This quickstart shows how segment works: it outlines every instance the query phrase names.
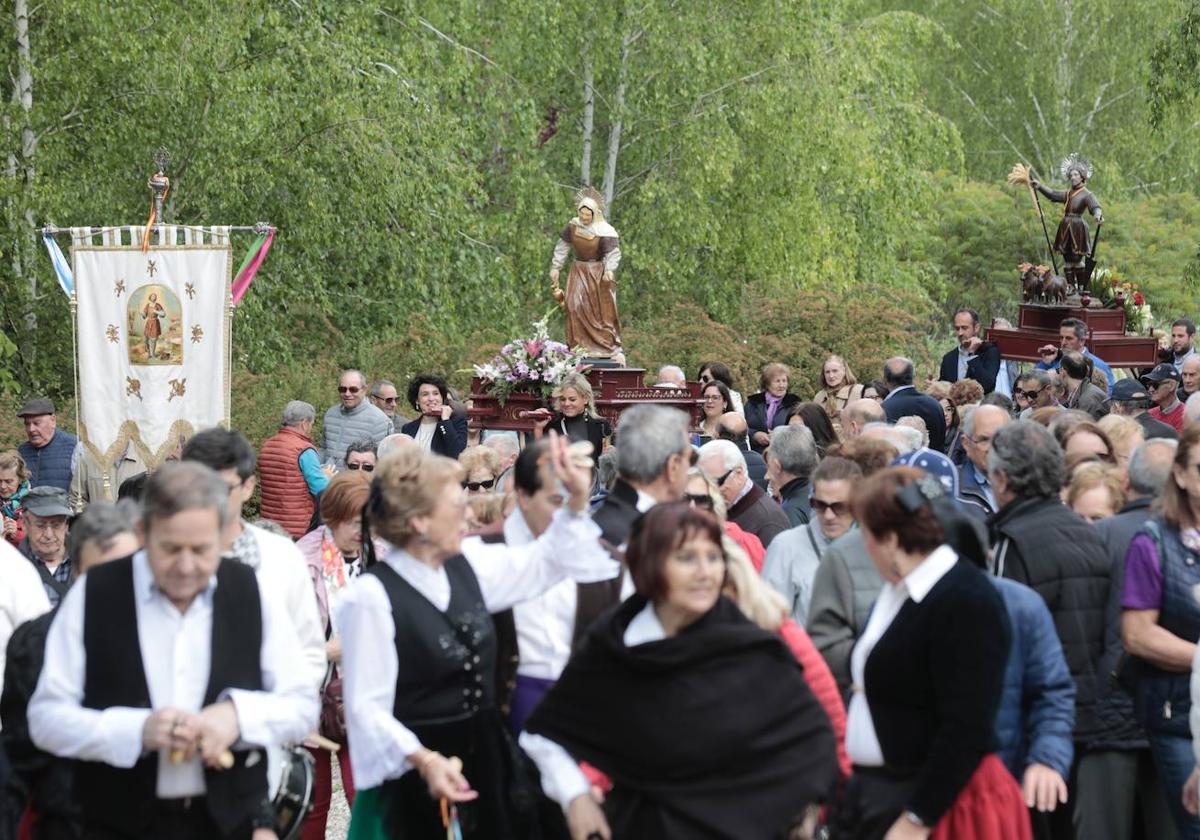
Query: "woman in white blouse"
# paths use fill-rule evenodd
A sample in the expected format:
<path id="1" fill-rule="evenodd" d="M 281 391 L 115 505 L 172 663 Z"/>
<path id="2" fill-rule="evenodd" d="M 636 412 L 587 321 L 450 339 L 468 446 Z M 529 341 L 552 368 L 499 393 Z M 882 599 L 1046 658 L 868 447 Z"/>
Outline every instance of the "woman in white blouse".
<path id="1" fill-rule="evenodd" d="M 598 543 L 600 530 L 586 515 L 591 477 L 569 461 L 566 444 L 551 433 L 551 457 L 555 475 L 570 492 L 567 507 L 557 512 L 545 534 L 532 544 L 513 547 L 463 538 L 466 502 L 458 463 L 411 448 L 384 461 L 376 475 L 366 511 L 372 531 L 394 548 L 350 585 L 337 612 L 342 639 L 345 710 L 353 772 L 358 789 L 349 837 L 444 838 L 443 812 L 455 807 L 464 839 L 529 840 L 543 836 L 538 795 L 494 702 L 496 640 L 491 615 L 540 594 L 567 577 L 583 582 L 610 579 L 620 573 L 618 564 Z"/>

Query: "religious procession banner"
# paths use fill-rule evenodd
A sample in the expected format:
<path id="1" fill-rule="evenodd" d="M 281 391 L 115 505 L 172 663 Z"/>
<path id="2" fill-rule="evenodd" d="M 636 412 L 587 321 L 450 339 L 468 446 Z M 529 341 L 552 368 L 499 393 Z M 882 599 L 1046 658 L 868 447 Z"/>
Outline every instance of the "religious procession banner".
<path id="1" fill-rule="evenodd" d="M 97 237 L 74 231 L 72 251 L 80 439 L 94 458 L 109 464 L 133 446 L 146 466 L 153 469 L 178 450 L 182 441 L 202 429 L 229 424 L 232 255 L 228 235 L 191 233 L 178 245 L 174 230 L 160 231 L 159 242 L 143 253 L 137 228 L 112 228 Z"/>

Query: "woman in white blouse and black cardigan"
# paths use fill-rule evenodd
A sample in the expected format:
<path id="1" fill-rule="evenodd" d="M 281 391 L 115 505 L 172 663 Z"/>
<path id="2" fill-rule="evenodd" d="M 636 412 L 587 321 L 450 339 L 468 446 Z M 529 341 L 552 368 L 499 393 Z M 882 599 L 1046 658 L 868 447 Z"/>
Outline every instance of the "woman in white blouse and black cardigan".
<path id="1" fill-rule="evenodd" d="M 550 435 L 553 470 L 569 491 L 568 505 L 556 513 L 547 531 L 534 544 L 512 547 L 463 538 L 465 503 L 458 463 L 413 449 L 387 459 L 377 471 L 366 511 L 373 533 L 391 543 L 393 549 L 351 584 L 338 610 L 343 649 L 344 699 L 354 778 L 358 787 L 349 838 L 446 838 L 440 799 L 457 808 L 464 840 L 532 840 L 565 832 L 560 811 L 541 798 L 495 704 L 496 639 L 491 615 L 535 596 L 568 577 L 584 582 L 613 578 L 620 571 L 617 562 L 598 544 L 599 528 L 585 515 L 591 481 L 588 472 L 571 464 L 564 441 Z"/>
<path id="2" fill-rule="evenodd" d="M 835 837 L 958 840 L 1022 840 L 1031 836 L 1029 819 L 1019 788 L 994 753 L 994 728 L 1011 634 L 1003 600 L 981 571 L 945 544 L 961 516 L 936 479 L 915 468 L 887 468 L 868 479 L 852 500 L 867 550 L 885 582 L 851 658 L 852 694 L 848 712 L 846 748 L 854 767 L 836 823 Z"/>

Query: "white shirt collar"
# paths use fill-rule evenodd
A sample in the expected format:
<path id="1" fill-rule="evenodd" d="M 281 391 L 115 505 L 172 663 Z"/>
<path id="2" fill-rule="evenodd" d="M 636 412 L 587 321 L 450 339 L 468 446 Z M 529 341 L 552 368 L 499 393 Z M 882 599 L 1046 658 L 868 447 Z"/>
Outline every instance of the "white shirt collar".
<path id="1" fill-rule="evenodd" d="M 648 602 L 641 611 L 632 619 L 623 636 L 626 647 L 631 647 L 665 639 L 666 633 L 654 610 L 652 602 Z"/>
<path id="2" fill-rule="evenodd" d="M 637 494 L 636 509 L 643 514 L 658 504 L 656 499 L 640 489 L 636 489 Z"/>
<path id="3" fill-rule="evenodd" d="M 947 545 L 942 545 L 936 549 L 921 563 L 906 576 L 901 582 L 914 602 L 920 603 L 937 583 L 950 571 L 958 560 L 957 553 Z"/>
<path id="4" fill-rule="evenodd" d="M 751 492 L 754 486 L 753 481 L 749 478 L 748 471 L 743 474 L 745 480 L 742 488 L 737 495 L 728 505 L 728 507 L 732 507 L 742 500 L 746 496 Z"/>
<path id="5" fill-rule="evenodd" d="M 535 541 L 536 537 L 532 532 L 519 507 L 516 507 L 504 521 L 503 531 L 506 544 L 511 546 L 528 544 Z"/>
<path id="6" fill-rule="evenodd" d="M 142 549 L 135 553 L 132 562 L 132 571 L 134 583 L 134 591 L 142 601 L 148 603 L 157 599 L 166 599 L 165 595 L 157 585 L 150 567 L 146 550 Z M 204 589 L 196 597 L 206 601 L 210 601 L 217 585 L 217 576 L 215 571 Z"/>
<path id="7" fill-rule="evenodd" d="M 905 385 L 892 389 L 884 399 L 885 402 L 893 396 L 901 391 L 908 389 L 916 390 L 914 385 Z"/>

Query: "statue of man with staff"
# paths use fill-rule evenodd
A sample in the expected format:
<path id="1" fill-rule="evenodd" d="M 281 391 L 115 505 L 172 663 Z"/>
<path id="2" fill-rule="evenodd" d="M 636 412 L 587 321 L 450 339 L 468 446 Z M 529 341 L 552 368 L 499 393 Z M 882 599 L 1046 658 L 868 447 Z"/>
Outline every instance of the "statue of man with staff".
<path id="1" fill-rule="evenodd" d="M 1092 165 L 1074 152 L 1062 162 L 1060 169 L 1061 175 L 1071 183 L 1069 190 L 1057 190 L 1049 189 L 1032 176 L 1029 180 L 1029 185 L 1054 203 L 1064 203 L 1064 215 L 1057 229 L 1052 249 L 1064 258 L 1064 273 L 1069 285 L 1079 292 L 1087 291 L 1094 266 L 1094 249 L 1089 236 L 1089 227 L 1082 217 L 1085 211 L 1090 212 L 1096 221 L 1098 238 L 1100 227 L 1103 223 L 1103 212 L 1094 194 L 1085 186 L 1092 173 Z"/>

